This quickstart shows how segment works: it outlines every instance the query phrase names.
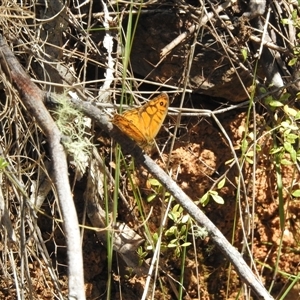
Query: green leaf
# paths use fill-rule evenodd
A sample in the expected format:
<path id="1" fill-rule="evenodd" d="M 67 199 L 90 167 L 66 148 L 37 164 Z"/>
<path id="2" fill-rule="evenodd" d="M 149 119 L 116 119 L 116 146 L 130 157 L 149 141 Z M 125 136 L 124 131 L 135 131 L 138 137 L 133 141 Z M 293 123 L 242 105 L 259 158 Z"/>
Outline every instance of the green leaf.
<path id="1" fill-rule="evenodd" d="M 295 117 L 297 115 L 298 111 L 296 109 L 292 108 L 287 105 L 284 105 L 284 112 L 289 115 Z"/>
<path id="2" fill-rule="evenodd" d="M 283 105 L 284 104 L 277 100 L 273 100 L 269 102 L 269 105 L 272 107 L 276 107 L 274 108 L 278 107 L 282 107 Z"/>
<path id="3" fill-rule="evenodd" d="M 287 92 L 286 92 L 282 94 L 279 100 L 281 102 L 288 102 L 286 101 L 290 98 L 291 94 Z"/>
<path id="4" fill-rule="evenodd" d="M 253 164 L 254 162 L 253 161 L 250 157 L 246 156 L 245 155 L 245 159 L 249 164 Z"/>
<path id="5" fill-rule="evenodd" d="M 281 124 L 281 126 L 285 128 L 285 129 L 294 130 L 298 130 L 298 127 L 296 125 L 292 124 L 288 121 L 283 121 Z"/>
<path id="6" fill-rule="evenodd" d="M 210 196 L 209 192 L 206 192 L 200 199 L 200 204 L 201 202 L 202 206 L 206 206 L 208 204 L 210 197 Z"/>
<path id="7" fill-rule="evenodd" d="M 155 244 L 156 244 L 156 243 L 158 240 L 158 233 L 155 232 L 152 237 L 153 237 L 153 240 Z"/>
<path id="8" fill-rule="evenodd" d="M 181 223 L 184 224 L 188 222 L 190 218 L 190 216 L 188 215 L 184 215 L 182 218 Z"/>
<path id="9" fill-rule="evenodd" d="M 253 142 L 254 138 L 254 133 L 253 132 L 249 132 L 248 136 Z"/>
<path id="10" fill-rule="evenodd" d="M 295 150 L 296 149 L 292 149 L 290 153 L 291 158 L 294 163 L 296 163 L 297 158 L 297 154 Z"/>
<path id="11" fill-rule="evenodd" d="M 176 212 L 171 211 L 168 215 L 169 218 L 176 223 L 178 220 L 180 216 L 180 213 L 179 213 L 175 211 Z"/>
<path id="12" fill-rule="evenodd" d="M 297 158 L 297 154 L 294 148 L 291 144 L 292 143 L 286 142 L 284 143 L 284 147 L 288 153 L 289 153 L 291 158 L 294 163 L 295 163 Z"/>
<path id="13" fill-rule="evenodd" d="M 182 244 L 181 247 L 187 247 L 191 245 L 191 243 L 190 242 L 186 242 Z"/>
<path id="14" fill-rule="evenodd" d="M 291 59 L 288 63 L 289 66 L 293 66 L 297 63 L 298 59 L 299 58 L 295 57 Z"/>
<path id="15" fill-rule="evenodd" d="M 300 112 L 299 110 L 294 118 L 296 121 L 300 119 Z"/>
<path id="16" fill-rule="evenodd" d="M 166 247 L 170 248 L 174 248 L 178 246 L 175 244 L 168 244 L 169 245 Z"/>
<path id="17" fill-rule="evenodd" d="M 245 138 L 242 142 L 241 147 L 242 152 L 245 153 L 248 148 L 248 143 L 246 139 Z"/>
<path id="18" fill-rule="evenodd" d="M 154 178 L 150 178 L 149 180 L 148 178 L 148 183 L 152 186 L 161 186 L 161 184 L 158 180 Z"/>
<path id="19" fill-rule="evenodd" d="M 298 139 L 298 135 L 297 135 L 293 133 L 289 133 L 286 137 L 286 140 L 291 143 L 293 144 Z"/>
<path id="20" fill-rule="evenodd" d="M 180 234 L 183 235 L 184 235 L 187 229 L 187 227 L 188 226 L 184 225 L 181 227 Z"/>
<path id="21" fill-rule="evenodd" d="M 149 203 L 153 201 L 156 197 L 156 194 L 152 194 L 147 197 L 147 202 Z"/>
<path id="22" fill-rule="evenodd" d="M 167 247 L 170 248 L 174 248 L 178 246 L 178 242 L 177 239 L 173 239 L 172 242 L 171 240 Z"/>
<path id="23" fill-rule="evenodd" d="M 221 196 L 217 195 L 211 195 L 214 201 L 219 204 L 224 204 L 224 200 Z"/>
<path id="24" fill-rule="evenodd" d="M 216 195 L 218 195 L 218 192 L 216 191 L 209 191 L 209 192 L 211 196 Z"/>
<path id="25" fill-rule="evenodd" d="M 293 21 L 297 21 L 297 15 L 298 17 L 297 13 L 297 9 L 294 9 L 292 13 L 292 19 Z M 300 1 L 298 0 L 298 5 L 300 5 Z"/>
<path id="26" fill-rule="evenodd" d="M 284 147 L 286 151 L 290 153 L 293 149 L 294 150 L 292 146 L 289 142 L 284 142 Z"/>
<path id="27" fill-rule="evenodd" d="M 298 189 L 294 191 L 292 193 L 293 198 L 294 197 L 300 197 L 300 189 Z"/>
<path id="28" fill-rule="evenodd" d="M 176 226 L 171 226 L 167 231 L 166 229 L 165 236 L 173 236 L 178 233 L 178 230 Z"/>
<path id="29" fill-rule="evenodd" d="M 6 162 L 6 160 L 2 157 L 0 157 L 0 171 L 8 166 L 8 162 Z"/>
<path id="30" fill-rule="evenodd" d="M 266 94 L 267 92 L 266 88 L 262 87 L 259 88 L 259 89 L 262 94 Z"/>
<path id="31" fill-rule="evenodd" d="M 276 147 L 278 148 L 273 148 L 270 150 L 270 154 L 276 154 L 282 151 L 282 147 Z"/>
<path id="32" fill-rule="evenodd" d="M 261 151 L 261 145 L 257 144 L 256 145 L 256 151 L 259 152 Z"/>
<path id="33" fill-rule="evenodd" d="M 241 50 L 242 58 L 243 56 L 243 61 L 247 61 L 246 60 L 248 57 L 248 52 L 246 48 L 242 48 Z"/>
<path id="34" fill-rule="evenodd" d="M 225 165 L 227 165 L 231 164 L 234 160 L 234 158 L 230 159 L 225 162 Z"/>
<path id="35" fill-rule="evenodd" d="M 172 207 L 172 212 L 176 212 L 180 211 L 180 205 L 179 204 L 175 204 L 173 208 Z"/>
<path id="36" fill-rule="evenodd" d="M 284 19 L 281 19 L 281 23 L 285 25 L 288 25 L 293 24 L 292 20 L 286 18 L 282 18 Z"/>
<path id="37" fill-rule="evenodd" d="M 280 164 L 288 166 L 293 165 L 293 162 L 290 160 L 283 158 L 280 162 Z"/>
<path id="38" fill-rule="evenodd" d="M 254 152 L 255 151 L 251 150 L 247 152 L 246 156 L 249 157 L 253 157 L 254 156 Z"/>
<path id="39" fill-rule="evenodd" d="M 218 183 L 217 187 L 218 189 L 222 189 L 224 186 L 226 181 L 226 177 L 225 177 Z"/>

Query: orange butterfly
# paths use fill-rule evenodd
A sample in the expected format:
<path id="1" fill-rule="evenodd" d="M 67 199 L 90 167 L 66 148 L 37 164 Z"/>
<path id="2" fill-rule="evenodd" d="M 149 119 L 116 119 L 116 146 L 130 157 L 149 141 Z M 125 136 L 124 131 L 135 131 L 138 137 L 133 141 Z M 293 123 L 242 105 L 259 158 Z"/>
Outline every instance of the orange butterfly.
<path id="1" fill-rule="evenodd" d="M 154 139 L 159 131 L 164 120 L 167 114 L 169 105 L 169 98 L 166 93 L 162 93 L 145 104 L 143 106 L 126 111 L 122 114 L 115 114 L 112 120 L 112 123 L 117 126 L 120 130 L 132 139 L 137 142 L 137 144 L 143 148 L 150 145 L 154 144 Z"/>

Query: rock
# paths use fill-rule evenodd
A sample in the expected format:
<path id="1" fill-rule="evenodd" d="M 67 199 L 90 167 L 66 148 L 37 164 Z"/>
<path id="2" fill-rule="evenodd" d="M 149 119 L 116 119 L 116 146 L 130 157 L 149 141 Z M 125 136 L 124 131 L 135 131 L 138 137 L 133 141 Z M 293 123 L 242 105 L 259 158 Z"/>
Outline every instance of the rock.
<path id="1" fill-rule="evenodd" d="M 194 40 L 194 34 L 191 34 L 177 46 L 172 49 L 164 58 L 160 57 L 161 50 L 181 34 L 189 29 L 190 24 L 174 13 L 170 10 L 157 13 L 154 10 L 153 14 L 141 15 L 138 24 L 135 36 L 131 56 L 131 62 L 134 73 L 152 80 L 159 82 L 167 82 L 168 85 L 173 85 L 177 87 L 183 87 L 189 54 L 191 50 L 191 46 Z M 238 72 L 240 77 L 246 88 L 250 87 L 253 79 L 247 70 L 243 70 L 236 64 L 235 71 L 220 43 L 210 34 L 208 30 L 204 30 L 203 34 L 199 34 L 198 40 L 195 50 L 192 66 L 189 75 L 187 88 L 194 92 L 211 96 L 224 98 L 232 102 L 238 102 L 246 100 L 247 96 L 237 76 L 236 71 Z"/>

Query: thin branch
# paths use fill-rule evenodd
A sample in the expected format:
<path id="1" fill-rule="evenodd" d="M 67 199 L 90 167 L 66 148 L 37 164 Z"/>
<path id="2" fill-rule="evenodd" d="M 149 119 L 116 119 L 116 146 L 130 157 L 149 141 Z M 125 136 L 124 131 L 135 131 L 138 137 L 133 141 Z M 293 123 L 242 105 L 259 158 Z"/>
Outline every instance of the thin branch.
<path id="1" fill-rule="evenodd" d="M 279 52 L 289 54 L 287 55 L 292 56 L 292 54 L 288 48 L 282 47 L 277 45 L 272 42 L 264 40 L 254 35 L 250 35 L 249 39 L 254 42 L 262 45 L 268 48 Z"/>

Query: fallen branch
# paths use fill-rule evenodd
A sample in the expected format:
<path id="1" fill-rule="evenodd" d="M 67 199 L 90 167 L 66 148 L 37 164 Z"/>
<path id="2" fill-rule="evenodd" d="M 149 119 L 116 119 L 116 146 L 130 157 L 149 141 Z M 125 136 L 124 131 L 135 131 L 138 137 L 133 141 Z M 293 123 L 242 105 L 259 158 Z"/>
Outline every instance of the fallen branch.
<path id="1" fill-rule="evenodd" d="M 70 188 L 68 174 L 68 168 L 66 156 L 64 149 L 61 143 L 61 133 L 43 103 L 46 94 L 38 88 L 31 80 L 11 51 L 1 35 L 0 36 L 0 62 L 2 67 L 8 78 L 10 78 L 20 93 L 22 101 L 47 138 L 49 146 L 50 156 L 53 168 L 53 181 L 56 188 L 60 207 L 62 212 L 64 229 L 65 229 L 68 259 L 69 289 L 69 299 L 75 299 L 80 300 L 85 298 L 83 274 L 83 269 L 82 252 L 78 222 L 77 216 Z"/>

